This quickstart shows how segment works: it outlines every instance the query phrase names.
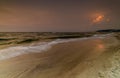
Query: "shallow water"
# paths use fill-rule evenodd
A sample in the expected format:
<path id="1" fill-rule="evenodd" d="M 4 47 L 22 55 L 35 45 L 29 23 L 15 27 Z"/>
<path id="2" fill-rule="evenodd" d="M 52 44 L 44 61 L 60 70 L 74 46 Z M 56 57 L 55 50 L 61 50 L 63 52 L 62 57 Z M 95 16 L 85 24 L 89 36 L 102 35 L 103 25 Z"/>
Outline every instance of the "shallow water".
<path id="1" fill-rule="evenodd" d="M 112 48 L 110 49 L 108 48 L 113 47 L 117 47 L 119 43 L 119 41 L 112 35 L 108 34 L 106 35 L 99 35 L 85 38 L 69 39 L 56 39 L 48 41 L 42 41 L 33 42 L 29 44 L 25 45 L 27 44 L 14 45 L 4 48 L 0 50 L 0 78 L 100 78 L 99 75 L 99 71 L 102 71 L 107 68 L 109 68 L 111 67 L 110 63 L 109 58 L 111 55 Z M 106 63 L 107 61 L 107 65 Z M 105 68 L 104 67 L 105 64 Z"/>
<path id="2" fill-rule="evenodd" d="M 90 37 L 77 38 L 73 39 L 72 38 L 70 39 L 58 39 L 47 41 L 43 41 L 45 40 L 41 41 L 31 42 L 32 43 L 28 42 L 30 43 L 26 45 L 27 44 L 22 44 L 18 45 L 14 44 L 13 45 L 0 50 L 0 60 L 8 59 L 14 57 L 24 54 L 33 53 L 38 53 L 43 52 L 48 50 L 53 46 L 57 44 L 64 43 L 66 43 L 76 41 L 81 41 L 93 39 L 98 39 L 98 42 L 101 41 L 99 39 L 104 39 L 105 37 L 110 35 L 111 34 L 108 34 L 104 35 L 98 35 L 97 37 L 97 35 Z M 105 47 L 101 44 L 99 44 L 98 47 L 102 49 L 103 48 Z M 16 41 L 18 40 L 20 39 L 16 39 Z M 25 40 L 27 39 L 22 38 Z M 97 43 L 97 40 L 96 41 Z"/>

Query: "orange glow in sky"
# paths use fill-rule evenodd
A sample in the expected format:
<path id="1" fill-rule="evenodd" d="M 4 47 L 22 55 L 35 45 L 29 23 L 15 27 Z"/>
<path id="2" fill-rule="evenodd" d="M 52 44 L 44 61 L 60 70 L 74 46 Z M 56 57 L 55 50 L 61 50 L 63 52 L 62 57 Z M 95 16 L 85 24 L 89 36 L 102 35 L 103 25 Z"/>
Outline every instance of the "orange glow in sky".
<path id="1" fill-rule="evenodd" d="M 104 19 L 104 15 L 98 15 L 94 20 L 93 18 L 93 23 L 97 23 L 102 21 Z"/>

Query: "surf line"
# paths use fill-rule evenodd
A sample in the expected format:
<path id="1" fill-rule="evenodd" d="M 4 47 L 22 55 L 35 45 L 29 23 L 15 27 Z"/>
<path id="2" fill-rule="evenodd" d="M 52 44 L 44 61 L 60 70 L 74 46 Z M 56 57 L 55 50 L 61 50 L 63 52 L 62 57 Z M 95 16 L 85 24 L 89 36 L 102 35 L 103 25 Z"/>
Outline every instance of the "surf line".
<path id="1" fill-rule="evenodd" d="M 97 36 L 87 37 L 82 38 L 70 39 L 57 39 L 53 41 L 49 42 L 40 42 L 40 43 L 36 45 L 32 45 L 31 47 L 31 45 L 27 46 L 18 46 L 10 47 L 3 49 L 0 50 L 0 60 L 3 60 L 15 57 L 25 54 L 32 53 L 38 53 L 47 51 L 49 49 L 54 45 L 61 43 L 65 43 L 75 41 L 84 40 L 98 38 L 104 38 L 108 35 L 104 36 L 106 35 L 102 36 L 102 35 L 99 36 L 98 34 Z"/>

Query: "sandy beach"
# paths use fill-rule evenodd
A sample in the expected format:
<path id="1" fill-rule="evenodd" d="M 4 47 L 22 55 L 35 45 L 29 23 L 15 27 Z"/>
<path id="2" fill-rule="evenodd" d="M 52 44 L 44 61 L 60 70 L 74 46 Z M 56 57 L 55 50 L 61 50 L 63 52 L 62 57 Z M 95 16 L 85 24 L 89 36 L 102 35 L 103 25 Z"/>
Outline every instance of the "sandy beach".
<path id="1" fill-rule="evenodd" d="M 0 0 L 0 78 L 120 78 L 120 0 Z"/>
<path id="2" fill-rule="evenodd" d="M 49 49 L 46 51 L 38 53 L 33 53 L 25 54 L 8 59 L 2 60 L 0 62 L 0 78 L 120 78 L 118 77 L 119 73 L 120 73 L 118 69 L 118 74 L 114 73 L 116 70 L 113 71 L 112 68 L 116 68 L 113 62 L 119 63 L 117 62 L 120 61 L 120 59 L 118 58 L 120 54 L 119 55 L 120 50 L 119 45 L 119 41 L 114 37 L 112 36 L 108 37 L 110 36 L 103 38 L 94 38 L 82 40 L 78 40 L 69 42 L 61 43 L 54 45 Z M 109 75 L 109 73 L 113 73 L 112 74 Z M 118 59 L 117 60 L 117 61 L 114 60 Z M 117 65 L 119 65 L 118 63 Z"/>

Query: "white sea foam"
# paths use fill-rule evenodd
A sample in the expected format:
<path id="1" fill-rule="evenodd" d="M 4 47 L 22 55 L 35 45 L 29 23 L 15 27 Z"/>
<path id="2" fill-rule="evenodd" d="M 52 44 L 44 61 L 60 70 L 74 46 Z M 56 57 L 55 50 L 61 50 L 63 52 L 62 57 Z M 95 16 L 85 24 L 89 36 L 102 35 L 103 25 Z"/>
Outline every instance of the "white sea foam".
<path id="1" fill-rule="evenodd" d="M 59 39 L 49 42 L 42 42 L 36 45 L 22 46 L 16 46 L 3 49 L 0 50 L 0 60 L 3 60 L 18 56 L 24 54 L 33 53 L 37 53 L 46 51 L 52 47 L 52 46 L 60 43 L 71 42 L 71 41 L 84 40 L 94 38 L 103 38 L 106 36 L 92 36 L 94 37 L 84 38 L 70 39 Z"/>
<path id="2" fill-rule="evenodd" d="M 62 40 L 58 39 L 57 40 L 49 42 L 42 42 L 36 45 L 22 46 L 16 46 L 3 49 L 0 50 L 0 60 L 2 60 L 14 57 L 24 54 L 32 53 L 36 53 L 43 52 L 49 49 L 54 45 L 60 43 L 65 43 L 66 42 L 78 40 L 79 39 Z"/>

